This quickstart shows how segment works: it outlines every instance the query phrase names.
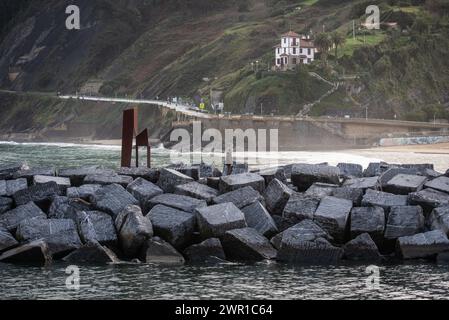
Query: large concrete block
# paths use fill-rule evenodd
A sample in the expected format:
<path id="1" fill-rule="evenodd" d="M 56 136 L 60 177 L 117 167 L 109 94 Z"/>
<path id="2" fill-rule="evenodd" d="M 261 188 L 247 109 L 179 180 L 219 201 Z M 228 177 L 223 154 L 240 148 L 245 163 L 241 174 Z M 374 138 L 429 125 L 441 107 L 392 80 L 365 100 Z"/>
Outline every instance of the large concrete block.
<path id="1" fill-rule="evenodd" d="M 138 178 L 127 186 L 127 191 L 131 194 L 138 200 L 143 212 L 148 212 L 149 208 L 146 207 L 147 201 L 159 195 L 163 194 L 163 190 L 153 183 L 148 181 L 143 178 Z"/>
<path id="2" fill-rule="evenodd" d="M 179 210 L 162 205 L 158 205 L 153 207 L 146 217 L 152 222 L 155 235 L 160 237 L 178 249 L 182 249 L 188 246 L 192 240 L 196 225 L 196 218 L 195 214 Z"/>
<path id="3" fill-rule="evenodd" d="M 59 177 L 49 176 L 37 175 L 33 177 L 33 184 L 36 185 L 40 185 L 50 183 L 48 182 L 53 182 L 57 184 L 60 190 L 60 194 L 65 194 L 68 188 L 71 187 L 71 182 L 69 178 Z"/>
<path id="4" fill-rule="evenodd" d="M 347 180 L 344 182 L 344 186 L 347 187 L 355 189 L 363 189 L 361 190 L 371 189 L 375 190 L 377 189 L 379 185 L 378 181 L 379 177 L 377 176 L 373 176 L 375 177 L 354 178 Z"/>
<path id="5" fill-rule="evenodd" d="M 449 177 L 447 177 L 443 176 L 432 180 L 426 183 L 425 185 L 427 188 L 431 188 L 435 190 L 447 193 L 449 193 Z"/>
<path id="6" fill-rule="evenodd" d="M 53 200 L 48 212 L 48 217 L 54 219 L 70 219 L 77 223 L 77 213 L 80 211 L 89 211 L 93 209 L 90 204 L 82 200 L 78 199 L 71 199 L 67 197 L 56 196 Z"/>
<path id="7" fill-rule="evenodd" d="M 449 235 L 449 206 L 443 206 L 441 207 L 435 208 L 432 212 L 429 217 L 429 226 L 431 230 L 440 230 L 446 234 L 447 235 Z"/>
<path id="8" fill-rule="evenodd" d="M 222 240 L 222 244 L 227 258 L 232 260 L 241 261 L 258 261 L 272 259 L 276 258 L 277 252 L 266 238 L 254 229 L 250 228 L 244 228 L 242 229 L 235 229 L 226 232 Z"/>
<path id="9" fill-rule="evenodd" d="M 20 171 L 29 169 L 29 168 L 26 164 L 22 163 L 14 163 L 16 164 L 12 164 L 0 165 L 0 180 L 8 180 L 13 179 L 16 173 Z"/>
<path id="10" fill-rule="evenodd" d="M 268 210 L 271 214 L 275 214 L 280 215 L 282 214 L 287 203 L 291 196 L 294 192 L 287 186 L 279 180 L 275 178 L 270 183 L 266 189 L 264 195 L 266 206 Z"/>
<path id="11" fill-rule="evenodd" d="M 401 206 L 397 207 L 392 207 L 388 216 L 385 232 L 385 239 L 395 239 L 406 236 L 410 236 L 414 235 L 423 231 L 425 219 L 423 213 L 422 208 L 418 206 Z"/>
<path id="12" fill-rule="evenodd" d="M 391 207 L 396 206 L 406 206 L 408 203 L 408 197 L 404 195 L 396 195 L 389 193 L 368 189 L 365 195 L 362 200 L 362 206 L 376 206 L 381 207 L 388 213 Z"/>
<path id="13" fill-rule="evenodd" d="M 89 175 L 99 175 L 97 174 L 106 175 L 113 175 L 115 174 L 114 170 L 101 168 L 100 166 L 83 166 L 85 167 L 72 168 L 62 169 L 58 171 L 58 176 L 63 177 L 70 178 L 72 186 L 78 187 L 83 184 L 84 178 Z"/>
<path id="14" fill-rule="evenodd" d="M 363 168 L 362 166 L 358 164 L 346 163 L 339 163 L 337 166 L 340 170 L 342 176 L 346 178 L 359 178 L 363 176 Z"/>
<path id="15" fill-rule="evenodd" d="M 12 196 L 17 192 L 28 188 L 27 180 L 24 178 L 19 178 L 21 179 L 9 180 L 1 180 L 0 183 L 0 196 L 8 196 L 8 197 Z"/>
<path id="16" fill-rule="evenodd" d="M 51 182 L 43 184 L 35 185 L 23 190 L 16 192 L 13 196 L 15 202 L 18 206 L 26 204 L 30 202 L 34 202 L 44 207 L 48 205 L 53 197 L 60 195 L 60 189 L 55 182 Z"/>
<path id="17" fill-rule="evenodd" d="M 252 188 L 253 187 L 248 186 L 237 190 L 226 193 L 214 198 L 213 201 L 216 204 L 228 203 L 230 202 L 240 209 L 251 204 L 255 202 L 259 202 L 264 203 L 265 201 L 263 197 L 259 192 Z"/>
<path id="18" fill-rule="evenodd" d="M 0 252 L 2 252 L 6 250 L 13 248 L 11 247 L 15 247 L 19 244 L 18 242 L 9 231 L 0 227 Z"/>
<path id="19" fill-rule="evenodd" d="M 100 173 L 102 174 L 94 174 L 88 175 L 84 178 L 83 183 L 84 184 L 98 184 L 104 186 L 104 185 L 117 184 L 122 186 L 126 188 L 129 184 L 133 182 L 133 178 L 129 176 L 117 175 L 116 173 L 108 174 Z"/>
<path id="20" fill-rule="evenodd" d="M 315 183 L 304 193 L 307 195 L 314 197 L 323 198 L 328 196 L 332 196 L 336 189 L 339 188 L 339 185 L 330 184 L 322 183 Z"/>
<path id="21" fill-rule="evenodd" d="M 72 199 L 77 198 L 89 201 L 96 191 L 101 188 L 101 186 L 97 184 L 93 185 L 87 184 L 89 185 L 83 185 L 80 187 L 72 187 L 67 189 L 67 197 Z"/>
<path id="22" fill-rule="evenodd" d="M 433 209 L 440 206 L 449 205 L 449 197 L 446 193 L 428 188 L 430 189 L 425 189 L 418 192 L 408 194 L 410 204 L 415 205 L 419 205 L 423 208 L 426 213 L 430 213 Z"/>
<path id="23" fill-rule="evenodd" d="M 343 249 L 344 251 L 344 256 L 347 260 L 360 261 L 377 261 L 381 259 L 381 256 L 375 242 L 372 239 L 368 233 L 363 233 L 354 239 L 344 245 Z"/>
<path id="24" fill-rule="evenodd" d="M 221 193 L 225 193 L 233 191 L 249 186 L 262 194 L 265 190 L 265 181 L 263 177 L 257 174 L 251 173 L 242 173 L 244 174 L 239 174 L 221 177 L 219 188 Z"/>
<path id="25" fill-rule="evenodd" d="M 321 202 L 314 216 L 314 220 L 327 231 L 338 241 L 342 242 L 345 238 L 346 232 L 348 225 L 350 214 L 352 207 L 352 201 L 337 198 L 333 197 L 325 197 Z"/>
<path id="26" fill-rule="evenodd" d="M 162 169 L 160 173 L 160 177 L 158 182 L 158 186 L 166 193 L 172 193 L 176 190 L 175 189 L 176 186 L 186 184 L 194 181 L 194 179 L 177 171 L 173 169 Z"/>
<path id="27" fill-rule="evenodd" d="M 431 232 L 422 233 L 411 236 L 400 237 L 397 244 L 399 252 L 404 259 L 411 259 L 422 258 L 435 257 L 437 254 L 449 251 L 449 241 L 445 233 L 439 230 L 429 231 Z"/>
<path id="28" fill-rule="evenodd" d="M 62 259 L 65 263 L 76 264 L 98 265 L 118 263 L 120 262 L 115 253 L 106 247 L 101 246 L 98 242 L 91 242 L 86 244 L 78 249 L 74 251 Z"/>
<path id="29" fill-rule="evenodd" d="M 198 208 L 206 207 L 207 205 L 206 201 L 197 199 L 190 197 L 181 195 L 171 194 L 162 194 L 157 196 L 150 199 L 147 203 L 146 208 L 151 209 L 155 206 L 160 204 L 187 212 L 192 213 Z"/>
<path id="30" fill-rule="evenodd" d="M 124 210 L 127 206 L 132 205 L 138 205 L 139 203 L 137 199 L 136 199 L 121 186 L 116 184 L 112 184 L 103 187 L 96 191 L 91 200 L 93 204 L 97 210 L 105 212 L 111 215 L 115 219 L 120 212 Z"/>
<path id="31" fill-rule="evenodd" d="M 175 186 L 175 194 L 187 196 L 201 200 L 205 201 L 209 204 L 213 203 L 213 199 L 218 196 L 219 192 L 215 189 L 203 184 L 196 182 L 191 182 L 191 183 Z"/>
<path id="32" fill-rule="evenodd" d="M 381 163 L 370 163 L 366 170 L 364 172 L 364 177 L 371 177 L 378 176 L 382 175 L 385 171 L 389 169 L 389 165 L 388 164 L 384 162 L 379 162 Z"/>
<path id="33" fill-rule="evenodd" d="M 305 191 L 317 182 L 333 184 L 340 184 L 340 169 L 336 167 L 320 165 L 301 164 L 297 164 L 292 167 L 291 179 L 293 184 L 297 187 L 299 191 Z"/>
<path id="34" fill-rule="evenodd" d="M 115 224 L 112 218 L 109 214 L 99 211 L 82 211 L 77 214 L 78 219 L 77 223 L 80 236 L 84 243 L 93 242 L 97 242 L 104 245 L 111 245 L 116 246 L 118 239 Z"/>
<path id="35" fill-rule="evenodd" d="M 124 176 L 130 176 L 134 179 L 142 178 L 153 183 L 157 183 L 159 179 L 160 173 L 159 169 L 154 168 L 138 167 L 134 167 L 130 168 L 122 167 L 124 168 L 120 168 L 115 172 L 119 175 Z"/>
<path id="36" fill-rule="evenodd" d="M 0 215 L 12 209 L 13 205 L 13 201 L 11 198 L 5 197 L 0 197 Z"/>
<path id="37" fill-rule="evenodd" d="M 320 203 L 320 198 L 312 197 L 302 194 L 297 193 L 293 193 L 286 205 L 283 212 L 283 218 L 289 221 L 290 225 L 294 225 L 306 219 L 313 219 L 316 211 Z"/>
<path id="38" fill-rule="evenodd" d="M 18 227 L 16 233 L 16 238 L 21 242 L 28 242 L 43 239 L 48 244 L 49 252 L 55 257 L 62 257 L 72 251 L 79 248 L 82 244 L 78 234 L 77 228 L 74 221 L 69 219 L 29 219 L 21 222 Z"/>
<path id="39" fill-rule="evenodd" d="M 184 255 L 189 263 L 198 263 L 205 264 L 218 262 L 226 259 L 225 253 L 221 244 L 220 240 L 217 238 L 211 238 L 206 240 L 199 244 L 192 245 L 184 250 Z"/>
<path id="40" fill-rule="evenodd" d="M 395 194 L 409 195 L 409 193 L 416 192 L 422 190 L 424 185 L 427 180 L 427 178 L 423 176 L 402 174 L 399 174 L 394 177 L 387 183 L 385 187 L 385 191 Z"/>
<path id="41" fill-rule="evenodd" d="M 334 190 L 332 196 L 333 196 L 337 198 L 346 199 L 352 201 L 354 206 L 360 206 L 361 204 L 364 193 L 363 189 L 356 189 L 349 187 L 341 187 Z"/>
<path id="42" fill-rule="evenodd" d="M 43 266 L 50 265 L 52 261 L 52 257 L 49 251 L 48 246 L 46 242 L 42 240 L 38 240 L 30 243 L 24 244 L 18 247 L 5 252 L 0 256 L 0 262 L 5 263 L 11 263 L 45 265 Z"/>
<path id="43" fill-rule="evenodd" d="M 247 227 L 247 222 L 246 224 L 244 213 L 237 208 L 233 203 L 225 203 L 203 208 L 199 208 L 196 210 L 196 214 L 199 230 L 202 237 L 206 239 L 213 237 L 222 237 L 226 231 Z"/>
<path id="44" fill-rule="evenodd" d="M 157 237 L 147 240 L 144 246 L 142 257 L 145 262 L 149 264 L 164 265 L 174 266 L 183 265 L 185 261 L 184 257 L 172 246 L 168 243 Z"/>
<path id="45" fill-rule="evenodd" d="M 15 173 L 14 178 L 16 179 L 23 178 L 27 179 L 28 184 L 30 185 L 34 182 L 33 181 L 34 176 L 38 175 L 47 176 L 55 176 L 56 172 L 56 168 L 54 167 L 34 167 L 36 168 L 31 168 L 23 170 L 21 170 Z"/>
<path id="46" fill-rule="evenodd" d="M 248 227 L 252 228 L 258 231 L 262 235 L 269 238 L 279 232 L 273 219 L 263 205 L 259 201 L 252 204 L 241 209 L 245 216 L 245 219 L 247 223 Z"/>
<path id="47" fill-rule="evenodd" d="M 29 202 L 28 204 L 20 206 L 14 209 L 0 215 L 0 226 L 2 226 L 6 229 L 11 232 L 15 230 L 19 225 L 22 221 L 30 219 L 46 219 L 47 217 L 45 213 L 38 207 L 32 202 Z"/>
<path id="48" fill-rule="evenodd" d="M 351 212 L 351 221 L 350 226 L 351 238 L 355 238 L 361 234 L 368 233 L 374 241 L 378 244 L 382 242 L 385 228 L 386 220 L 384 209 L 380 207 L 354 207 Z"/>
<path id="49" fill-rule="evenodd" d="M 276 179 L 283 183 L 287 183 L 287 179 L 285 173 L 285 169 L 282 167 L 278 167 L 274 168 L 269 168 L 261 170 L 257 173 L 265 179 L 265 185 L 267 186 L 275 179 Z"/>

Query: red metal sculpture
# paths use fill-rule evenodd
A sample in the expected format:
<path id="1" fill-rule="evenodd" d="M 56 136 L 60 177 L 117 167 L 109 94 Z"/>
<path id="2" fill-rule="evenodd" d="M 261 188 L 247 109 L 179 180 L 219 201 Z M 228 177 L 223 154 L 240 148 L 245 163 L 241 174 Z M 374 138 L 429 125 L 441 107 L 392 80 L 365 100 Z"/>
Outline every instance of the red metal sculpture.
<path id="1" fill-rule="evenodd" d="M 139 167 L 139 154 L 138 147 L 147 147 L 147 166 L 151 168 L 151 147 L 149 143 L 149 139 L 148 130 L 146 129 L 139 134 L 137 134 L 138 130 L 138 109 L 136 108 L 124 110 L 123 115 L 122 139 L 121 166 L 130 168 L 132 160 L 132 152 L 134 139 L 136 136 L 136 167 Z"/>

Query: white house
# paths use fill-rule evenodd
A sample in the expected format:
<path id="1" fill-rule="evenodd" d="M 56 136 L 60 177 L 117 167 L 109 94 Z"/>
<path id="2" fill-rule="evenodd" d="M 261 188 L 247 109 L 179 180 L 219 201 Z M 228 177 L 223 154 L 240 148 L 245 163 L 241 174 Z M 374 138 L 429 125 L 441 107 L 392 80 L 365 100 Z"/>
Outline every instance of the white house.
<path id="1" fill-rule="evenodd" d="M 300 35 L 291 31 L 287 33 L 282 35 L 281 40 L 281 44 L 275 47 L 275 67 L 277 70 L 281 70 L 285 71 L 294 69 L 297 65 L 302 64 L 309 64 L 315 60 L 315 53 L 318 51 L 309 36 Z"/>

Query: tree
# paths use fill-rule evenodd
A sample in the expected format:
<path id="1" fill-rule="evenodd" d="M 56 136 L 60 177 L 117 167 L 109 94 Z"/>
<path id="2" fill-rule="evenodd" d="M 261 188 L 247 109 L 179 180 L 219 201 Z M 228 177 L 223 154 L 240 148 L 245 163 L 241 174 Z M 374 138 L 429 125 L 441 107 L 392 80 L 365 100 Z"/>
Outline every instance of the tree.
<path id="1" fill-rule="evenodd" d="M 328 33 L 321 33 L 317 35 L 314 42 L 315 42 L 315 44 L 321 53 L 321 55 L 324 61 L 325 61 L 326 63 L 327 59 L 328 52 L 332 44 L 332 42 Z"/>
<path id="2" fill-rule="evenodd" d="M 332 44 L 334 45 L 335 51 L 335 58 L 338 58 L 338 48 L 343 45 L 346 41 L 346 37 L 342 34 L 335 31 L 335 32 L 332 33 L 330 37 L 331 37 Z"/>

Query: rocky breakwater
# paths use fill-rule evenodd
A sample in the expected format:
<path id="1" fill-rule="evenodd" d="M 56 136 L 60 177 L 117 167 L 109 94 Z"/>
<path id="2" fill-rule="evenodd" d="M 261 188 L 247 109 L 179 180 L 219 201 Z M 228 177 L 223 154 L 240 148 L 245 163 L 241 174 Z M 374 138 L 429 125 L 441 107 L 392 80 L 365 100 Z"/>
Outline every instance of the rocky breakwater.
<path id="1" fill-rule="evenodd" d="M 385 259 L 428 259 L 446 263 L 449 259 L 449 174 L 435 172 L 432 165 L 398 165 L 373 162 L 365 171 L 361 166 L 341 163 L 337 166 L 300 164 L 251 172 L 244 166 L 232 175 L 223 175 L 219 169 L 206 165 L 184 166 L 156 169 L 135 168 L 114 170 L 97 167 L 87 167 L 68 169 L 42 168 L 29 168 L 21 164 L 0 166 L 0 263 L 46 264 L 59 260 L 77 264 L 101 264 L 126 262 L 176 265 L 187 263 L 206 264 L 228 261 L 249 261 L 273 260 L 283 263 L 335 264 L 345 260 L 374 261 Z"/>

